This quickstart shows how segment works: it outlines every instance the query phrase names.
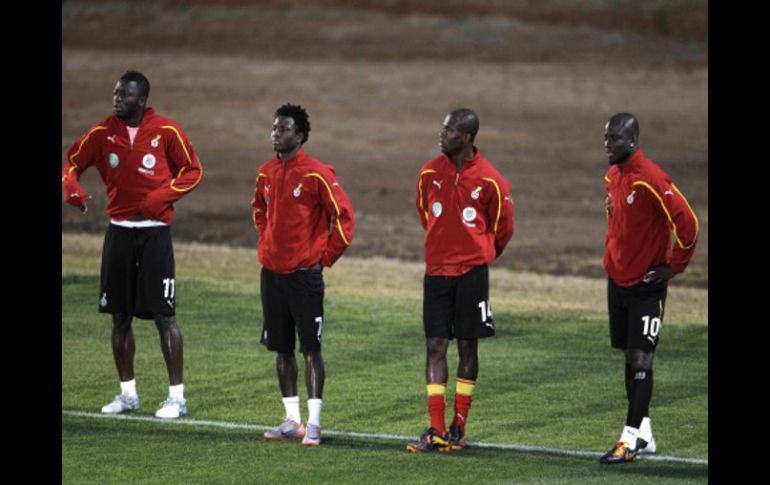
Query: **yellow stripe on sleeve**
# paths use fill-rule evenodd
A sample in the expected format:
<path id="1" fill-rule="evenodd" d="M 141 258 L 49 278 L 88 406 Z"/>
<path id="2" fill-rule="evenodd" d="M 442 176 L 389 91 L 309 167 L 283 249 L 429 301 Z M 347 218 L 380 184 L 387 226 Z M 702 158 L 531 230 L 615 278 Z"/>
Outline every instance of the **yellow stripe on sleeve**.
<path id="1" fill-rule="evenodd" d="M 420 209 L 424 212 L 426 221 L 428 220 L 429 214 L 427 210 L 423 206 L 422 178 L 423 175 L 432 173 L 436 173 L 436 170 L 428 169 L 421 172 L 419 178 L 418 186 L 418 190 L 420 194 L 419 201 L 420 205 Z"/>
<path id="2" fill-rule="evenodd" d="M 176 178 L 172 179 L 170 183 L 170 188 L 177 192 L 186 192 L 191 190 L 197 186 L 200 182 L 203 174 L 203 169 L 201 165 L 199 168 L 199 175 L 197 180 L 187 188 L 178 188 L 174 186 L 177 179 L 183 174 L 187 167 L 183 167 L 178 174 Z"/>
<path id="3" fill-rule="evenodd" d="M 502 200 L 501 191 L 497 183 L 494 179 L 487 177 L 483 177 L 483 180 L 488 181 L 492 183 L 496 189 L 498 201 L 497 215 L 495 220 L 494 227 L 494 233 L 496 234 L 498 227 L 499 220 L 501 215 Z"/>
<path id="4" fill-rule="evenodd" d="M 321 175 L 317 173 L 312 172 L 305 175 L 304 177 L 315 177 L 319 179 L 323 184 L 326 188 L 333 203 L 337 214 L 336 220 L 336 224 L 338 231 L 346 245 L 350 245 L 350 243 L 345 236 L 339 219 L 340 213 L 339 207 L 336 200 L 330 187 L 326 181 Z"/>
<path id="5" fill-rule="evenodd" d="M 184 167 L 181 169 L 176 178 L 172 179 L 170 185 L 171 189 L 177 192 L 186 192 L 191 190 L 199 184 L 202 178 L 203 172 L 202 166 L 200 166 L 199 178 L 187 188 L 178 188 L 174 186 L 177 179 L 184 173 L 185 169 Z M 159 128 L 172 130 L 176 136 L 183 150 L 189 166 L 192 164 L 192 160 L 182 137 L 178 130 L 173 125 L 163 125 Z"/>
<path id="6" fill-rule="evenodd" d="M 696 221 L 696 236 L 693 240 L 692 244 L 685 246 L 678 235 L 676 226 L 662 198 L 651 185 L 644 181 L 637 181 L 632 184 L 633 187 L 639 185 L 645 187 L 657 198 L 673 229 L 673 233 L 678 244 L 683 249 L 687 249 L 697 242 L 698 225 L 697 218 L 691 208 L 689 208 Z M 685 204 L 689 207 L 689 204 Z"/>
<path id="7" fill-rule="evenodd" d="M 188 162 L 188 164 L 192 164 L 191 157 L 182 138 L 180 133 L 174 126 L 170 125 L 163 125 L 159 127 L 163 129 L 168 129 L 172 130 L 175 134 L 184 152 Z"/>
<path id="8" fill-rule="evenodd" d="M 77 151 L 70 157 L 68 161 L 73 165 L 78 168 L 79 168 L 75 162 L 75 157 L 77 157 L 81 151 L 83 146 L 93 133 L 97 131 L 107 130 L 107 127 L 103 126 L 96 126 L 88 132 L 79 145 Z"/>
<path id="9" fill-rule="evenodd" d="M 696 228 L 694 241 L 695 239 L 696 241 L 699 233 L 699 222 L 697 216 L 687 200 L 675 184 L 672 181 L 672 186 L 677 193 L 681 196 L 692 215 L 695 221 Z"/>

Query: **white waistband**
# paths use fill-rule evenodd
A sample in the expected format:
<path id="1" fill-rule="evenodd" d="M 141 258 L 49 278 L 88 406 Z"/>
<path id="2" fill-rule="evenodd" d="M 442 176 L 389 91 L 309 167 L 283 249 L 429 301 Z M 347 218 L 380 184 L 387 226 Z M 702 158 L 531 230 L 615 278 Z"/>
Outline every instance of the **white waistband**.
<path id="1" fill-rule="evenodd" d="M 150 220 L 132 221 L 126 220 L 118 221 L 110 219 L 110 223 L 118 226 L 132 228 L 142 228 L 151 227 L 166 226 L 169 225 L 161 221 L 155 220 Z"/>

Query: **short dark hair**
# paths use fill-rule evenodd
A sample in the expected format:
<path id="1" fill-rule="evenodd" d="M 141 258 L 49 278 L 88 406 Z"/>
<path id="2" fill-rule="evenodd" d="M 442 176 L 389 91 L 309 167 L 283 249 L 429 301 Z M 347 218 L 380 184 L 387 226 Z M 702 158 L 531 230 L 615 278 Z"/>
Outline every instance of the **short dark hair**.
<path id="1" fill-rule="evenodd" d="M 471 143 L 473 143 L 479 130 L 479 120 L 477 115 L 473 110 L 466 108 L 460 108 L 455 110 L 451 113 L 452 117 L 458 119 L 457 129 L 463 133 L 467 133 L 471 135 Z"/>
<path id="2" fill-rule="evenodd" d="M 139 95 L 148 98 L 150 91 L 150 83 L 148 79 L 141 73 L 137 71 L 128 71 L 122 75 L 119 80 L 126 82 L 135 82 L 139 90 Z"/>
<path id="3" fill-rule="evenodd" d="M 303 133 L 302 145 L 309 139 L 310 126 L 309 117 L 305 109 L 299 105 L 294 105 L 287 103 L 276 110 L 274 117 L 283 116 L 288 117 L 293 119 L 295 124 L 295 128 L 297 132 Z"/>

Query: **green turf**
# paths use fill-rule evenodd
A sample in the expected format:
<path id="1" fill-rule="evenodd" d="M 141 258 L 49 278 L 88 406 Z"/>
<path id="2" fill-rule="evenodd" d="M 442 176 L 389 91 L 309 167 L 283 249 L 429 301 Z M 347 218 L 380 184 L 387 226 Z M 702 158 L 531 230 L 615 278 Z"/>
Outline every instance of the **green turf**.
<path id="1" fill-rule="evenodd" d="M 609 483 L 624 479 L 652 479 L 657 483 L 706 482 L 708 466 L 640 460 L 625 465 L 601 467 L 597 459 L 475 447 L 453 455 L 410 455 L 401 441 L 326 436 L 321 447 L 310 450 L 293 443 L 266 443 L 256 431 L 100 419 L 62 415 L 62 483 L 280 483 L 295 479 L 313 483 L 425 483 L 457 479 L 482 483 Z M 495 312 L 497 337 L 480 342 L 480 374 L 468 423 L 469 440 L 604 452 L 614 443 L 625 419 L 622 355 L 608 346 L 606 318 L 598 308 L 596 314 L 573 313 Z M 424 347 L 419 296 L 357 297 L 327 289 L 324 334 L 324 355 L 327 375 L 322 426 L 329 430 L 416 436 L 428 424 L 424 383 Z M 257 279 L 212 274 L 207 277 L 177 279 L 178 317 L 185 341 L 185 390 L 191 419 L 274 425 L 284 416 L 274 371 L 274 356 L 257 342 L 262 321 Z M 655 365 L 655 389 L 652 407 L 653 427 L 660 455 L 708 459 L 708 409 L 707 326 L 671 324 L 664 327 Z M 109 317 L 96 313 L 97 262 L 90 270 L 62 268 L 62 403 L 63 409 L 96 412 L 119 391 L 111 353 Z M 151 416 L 167 392 L 167 378 L 153 323 L 141 320 L 135 321 L 137 386 L 143 402 L 139 416 Z M 456 349 L 449 347 L 450 375 L 457 361 Z M 449 381 L 450 398 L 455 382 Z"/>

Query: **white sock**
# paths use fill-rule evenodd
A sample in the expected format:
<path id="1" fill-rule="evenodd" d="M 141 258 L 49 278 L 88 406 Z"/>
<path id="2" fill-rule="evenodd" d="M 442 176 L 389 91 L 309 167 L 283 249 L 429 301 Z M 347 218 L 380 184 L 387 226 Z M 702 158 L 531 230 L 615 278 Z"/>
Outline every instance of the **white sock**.
<path id="1" fill-rule="evenodd" d="M 128 381 L 120 382 L 121 392 L 122 394 L 130 396 L 137 396 L 136 385 L 136 381 L 137 380 L 133 379 Z"/>
<path id="2" fill-rule="evenodd" d="M 180 385 L 169 386 L 169 397 L 181 400 L 184 400 L 184 384 L 178 384 Z"/>
<path id="3" fill-rule="evenodd" d="M 320 416 L 322 408 L 322 399 L 307 399 L 308 413 L 308 424 L 312 424 L 320 427 Z"/>
<path id="4" fill-rule="evenodd" d="M 643 439 L 649 443 L 652 440 L 651 422 L 649 417 L 644 417 L 640 425 L 639 430 L 639 437 Z"/>
<path id="5" fill-rule="evenodd" d="M 283 397 L 283 403 L 285 408 L 286 414 L 286 419 L 290 419 L 295 422 L 301 423 L 301 419 L 299 401 L 299 396 Z"/>
<path id="6" fill-rule="evenodd" d="M 622 433 L 618 441 L 628 444 L 630 450 L 636 449 L 636 440 L 639 433 L 638 429 L 628 426 L 624 426 Z"/>

